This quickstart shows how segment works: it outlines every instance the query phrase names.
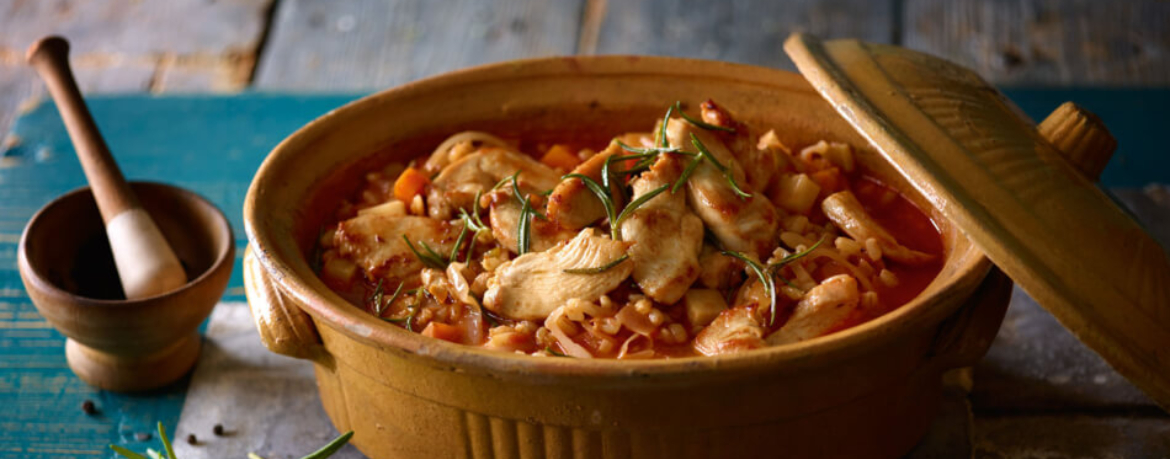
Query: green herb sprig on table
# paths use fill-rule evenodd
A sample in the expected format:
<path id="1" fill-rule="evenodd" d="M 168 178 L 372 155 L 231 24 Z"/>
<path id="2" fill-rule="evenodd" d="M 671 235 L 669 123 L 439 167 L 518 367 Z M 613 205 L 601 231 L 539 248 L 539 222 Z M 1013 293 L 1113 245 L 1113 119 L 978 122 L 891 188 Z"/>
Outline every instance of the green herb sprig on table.
<path id="1" fill-rule="evenodd" d="M 148 448 L 146 456 L 117 445 L 109 445 L 110 448 L 119 455 L 127 459 L 178 459 L 174 452 L 173 446 L 162 423 L 160 421 L 157 425 L 158 433 L 165 452 L 163 453 Z M 331 456 L 347 443 L 353 435 L 353 430 L 342 434 L 318 450 L 303 457 L 302 459 L 323 459 Z M 264 459 L 250 451 L 246 456 L 250 459 Z"/>

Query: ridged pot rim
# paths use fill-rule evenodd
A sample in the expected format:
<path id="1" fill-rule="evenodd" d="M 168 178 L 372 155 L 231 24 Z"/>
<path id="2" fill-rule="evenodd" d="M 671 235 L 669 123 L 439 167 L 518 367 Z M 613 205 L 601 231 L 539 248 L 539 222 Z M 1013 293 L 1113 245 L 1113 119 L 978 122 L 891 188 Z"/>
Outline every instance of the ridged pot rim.
<path id="1" fill-rule="evenodd" d="M 978 283 L 992 266 L 983 254 L 954 258 L 967 261 L 958 266 L 953 278 L 932 295 L 920 295 L 896 309 L 866 323 L 823 337 L 798 343 L 721 356 L 623 361 L 604 359 L 543 358 L 481 349 L 425 337 L 381 321 L 353 306 L 318 280 L 302 255 L 290 261 L 275 251 L 280 237 L 292 237 L 276 230 L 264 213 L 265 206 L 281 197 L 261 192 L 281 180 L 277 173 L 330 129 L 361 117 L 367 110 L 386 105 L 389 100 L 456 86 L 516 79 L 586 74 L 601 77 L 700 77 L 770 87 L 778 91 L 816 92 L 799 74 L 781 70 L 717 61 L 664 57 L 610 55 L 536 58 L 510 61 L 467 68 L 401 85 L 352 101 L 313 120 L 279 143 L 260 166 L 249 188 L 244 205 L 244 225 L 250 247 L 270 279 L 320 323 L 325 324 L 363 343 L 422 356 L 440 365 L 495 374 L 541 375 L 551 377 L 615 377 L 750 373 L 820 366 L 866 353 L 923 328 L 933 328 L 955 312 L 967 298 L 954 298 L 963 287 Z M 979 251 L 973 244 L 967 244 L 966 251 Z M 965 240 L 960 231 L 955 237 Z"/>

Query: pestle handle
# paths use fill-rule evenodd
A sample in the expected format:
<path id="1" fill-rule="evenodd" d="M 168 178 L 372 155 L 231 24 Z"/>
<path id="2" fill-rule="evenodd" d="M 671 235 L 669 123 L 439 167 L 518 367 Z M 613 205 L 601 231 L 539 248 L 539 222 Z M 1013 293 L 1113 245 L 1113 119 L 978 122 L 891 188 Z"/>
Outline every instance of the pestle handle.
<path id="1" fill-rule="evenodd" d="M 74 146 L 106 227 L 107 234 L 125 295 L 130 299 L 152 296 L 176 289 L 187 283 L 186 275 L 177 257 L 150 216 L 140 205 L 113 158 L 81 96 L 68 62 L 69 43 L 61 37 L 51 36 L 41 39 L 29 47 L 26 57 L 29 63 L 41 76 L 57 106 Z"/>

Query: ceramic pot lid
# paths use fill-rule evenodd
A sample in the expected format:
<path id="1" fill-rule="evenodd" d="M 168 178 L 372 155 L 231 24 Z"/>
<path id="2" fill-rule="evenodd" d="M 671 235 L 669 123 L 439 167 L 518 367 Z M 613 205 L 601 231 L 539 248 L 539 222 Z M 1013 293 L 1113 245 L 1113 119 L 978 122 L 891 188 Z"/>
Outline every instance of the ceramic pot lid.
<path id="1" fill-rule="evenodd" d="M 1165 250 L 1103 192 L 1062 157 L 1060 153 L 1014 105 L 972 71 L 938 58 L 898 47 L 847 40 L 822 41 L 806 34 L 794 34 L 785 42 L 786 51 L 813 86 L 940 211 L 986 252 L 987 256 L 1065 326 L 1165 409 L 1170 409 L 1170 260 Z"/>

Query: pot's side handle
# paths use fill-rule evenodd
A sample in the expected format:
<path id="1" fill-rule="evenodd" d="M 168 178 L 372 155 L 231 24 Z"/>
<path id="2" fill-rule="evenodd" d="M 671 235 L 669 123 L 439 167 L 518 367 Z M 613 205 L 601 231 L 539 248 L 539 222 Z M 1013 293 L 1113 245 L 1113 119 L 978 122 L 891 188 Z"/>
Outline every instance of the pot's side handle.
<path id="1" fill-rule="evenodd" d="M 249 246 L 246 250 L 243 261 L 245 293 L 262 342 L 271 352 L 297 358 L 315 360 L 324 355 L 324 349 L 317 331 L 309 315 L 300 309 L 293 299 L 287 297 L 269 277 Z"/>
<path id="2" fill-rule="evenodd" d="M 1009 277 L 997 268 L 993 267 L 973 295 L 953 316 L 942 323 L 932 347 L 932 364 L 943 370 L 972 366 L 981 359 L 990 347 L 1003 320 L 1011 295 L 1013 283 Z"/>

